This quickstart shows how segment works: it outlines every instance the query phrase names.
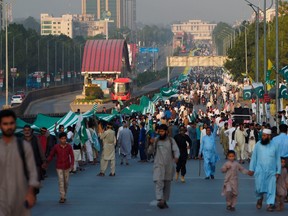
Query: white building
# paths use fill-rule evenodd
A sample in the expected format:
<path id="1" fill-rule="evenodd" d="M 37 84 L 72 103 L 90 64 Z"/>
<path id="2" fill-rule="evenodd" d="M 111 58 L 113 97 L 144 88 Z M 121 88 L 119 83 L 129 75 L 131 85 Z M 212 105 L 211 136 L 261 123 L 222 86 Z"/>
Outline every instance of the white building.
<path id="1" fill-rule="evenodd" d="M 186 33 L 189 35 L 191 35 L 194 40 L 212 40 L 212 33 L 217 24 L 213 24 L 199 20 L 189 20 L 188 22 L 184 22 L 177 24 L 173 24 L 171 27 L 172 31 L 174 35 L 181 33 Z"/>
<path id="2" fill-rule="evenodd" d="M 71 38 L 73 38 L 73 15 L 68 14 L 64 15 L 61 17 L 54 17 L 48 14 L 41 14 L 41 35 L 62 35 L 60 34 L 66 35 Z"/>

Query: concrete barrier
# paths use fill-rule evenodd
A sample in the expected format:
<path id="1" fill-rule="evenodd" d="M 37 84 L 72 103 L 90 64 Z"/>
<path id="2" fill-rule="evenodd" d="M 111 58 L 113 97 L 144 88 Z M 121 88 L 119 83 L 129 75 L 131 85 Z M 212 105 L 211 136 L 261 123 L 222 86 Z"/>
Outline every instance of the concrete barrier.
<path id="1" fill-rule="evenodd" d="M 25 111 L 31 102 L 48 97 L 54 96 L 65 93 L 72 92 L 79 90 L 82 90 L 83 86 L 83 82 L 79 83 L 78 83 L 60 86 L 52 87 L 47 88 L 33 91 L 28 93 L 23 101 L 20 105 L 13 107 L 9 108 L 12 110 L 16 113 L 17 116 L 23 116 Z"/>

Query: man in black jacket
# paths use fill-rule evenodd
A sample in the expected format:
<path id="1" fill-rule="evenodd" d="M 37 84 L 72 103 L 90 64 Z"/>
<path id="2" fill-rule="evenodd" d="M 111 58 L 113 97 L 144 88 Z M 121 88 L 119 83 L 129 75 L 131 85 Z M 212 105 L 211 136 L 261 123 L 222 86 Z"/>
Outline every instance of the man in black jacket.
<path id="1" fill-rule="evenodd" d="M 140 127 L 137 124 L 135 119 L 132 120 L 132 125 L 129 129 L 131 130 L 134 140 L 134 144 L 133 144 L 131 152 L 132 158 L 136 158 L 138 154 L 139 144 Z"/>
<path id="2" fill-rule="evenodd" d="M 187 129 L 183 126 L 181 126 L 179 132 L 174 138 L 178 146 L 180 152 L 180 156 L 176 167 L 176 178 L 175 176 L 176 181 L 177 181 L 179 177 L 179 173 L 181 170 L 181 182 L 184 183 L 185 181 L 186 168 L 186 164 L 188 157 L 188 149 L 190 149 L 192 145 L 192 141 L 189 136 L 185 134 L 186 130 Z M 187 146 L 187 144 L 188 142 L 189 146 Z"/>

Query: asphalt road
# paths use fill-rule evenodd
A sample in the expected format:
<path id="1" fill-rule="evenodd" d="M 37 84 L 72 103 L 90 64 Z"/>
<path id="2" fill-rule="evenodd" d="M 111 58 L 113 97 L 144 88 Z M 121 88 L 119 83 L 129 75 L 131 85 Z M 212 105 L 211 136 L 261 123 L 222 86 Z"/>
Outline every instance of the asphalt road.
<path id="1" fill-rule="evenodd" d="M 188 160 L 187 167 L 186 183 L 176 182 L 172 182 L 172 188 L 170 201 L 168 202 L 170 209 L 161 210 L 156 207 L 154 191 L 154 185 L 152 179 L 153 163 L 138 163 L 137 159 L 132 160 L 129 166 L 119 166 L 119 158 L 117 158 L 116 173 L 116 177 L 108 177 L 110 170 L 108 169 L 105 177 L 100 177 L 96 176 L 100 169 L 99 165 L 94 166 L 92 165 L 86 166 L 86 170 L 71 176 L 70 179 L 67 199 L 67 203 L 63 204 L 58 203 L 59 198 L 57 177 L 53 167 L 50 167 L 49 176 L 43 183 L 43 187 L 38 197 L 38 202 L 33 211 L 33 216 L 76 216 L 83 215 L 88 216 L 92 215 L 111 216 L 133 215 L 142 216 L 154 216 L 163 215 L 168 216 L 187 215 L 216 216 L 229 215 L 250 216 L 260 215 L 262 216 L 274 214 L 281 215 L 287 215 L 287 209 L 281 213 L 270 213 L 266 212 L 264 204 L 262 210 L 257 210 L 255 206 L 256 200 L 254 193 L 254 179 L 248 176 L 239 174 L 239 197 L 235 212 L 231 213 L 226 211 L 225 199 L 221 194 L 224 179 L 224 175 L 219 171 L 225 161 L 222 156 L 216 167 L 216 171 L 215 180 L 204 180 L 203 161 L 201 161 L 201 176 L 198 176 L 199 160 Z M 222 152 L 219 144 L 218 146 L 218 153 Z M 243 165 L 247 168 L 247 164 Z"/>
<path id="2" fill-rule="evenodd" d="M 40 113 L 44 114 L 53 113 L 65 113 L 70 111 L 70 103 L 75 99 L 76 95 L 82 94 L 81 93 L 81 91 L 76 91 L 78 92 L 74 92 L 61 95 L 51 98 L 40 100 L 34 102 L 26 109 L 25 114 L 36 114 Z M 134 90 L 134 95 L 138 96 L 146 92 L 152 91 L 166 84 L 167 82 L 167 78 L 163 78 L 147 85 L 141 88 Z M 171 78 L 175 77 L 179 75 L 183 72 L 184 68 L 174 68 L 172 72 L 171 73 Z M 109 109 L 115 105 L 111 102 L 109 102 L 109 103 L 101 105 L 97 108 L 100 112 L 104 106 Z"/>

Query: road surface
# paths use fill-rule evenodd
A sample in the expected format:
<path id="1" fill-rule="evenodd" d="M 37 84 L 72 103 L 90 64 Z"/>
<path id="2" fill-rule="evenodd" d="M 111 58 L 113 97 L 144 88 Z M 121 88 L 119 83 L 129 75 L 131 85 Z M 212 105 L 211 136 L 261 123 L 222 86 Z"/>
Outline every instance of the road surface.
<path id="1" fill-rule="evenodd" d="M 96 176 L 100 169 L 99 165 L 94 166 L 92 165 L 86 166 L 86 170 L 71 176 L 70 179 L 67 199 L 67 203 L 63 204 L 58 203 L 59 198 L 57 177 L 53 167 L 50 167 L 49 176 L 43 183 L 43 187 L 38 197 L 38 202 L 36 206 L 33 210 L 33 216 L 79 216 L 83 215 L 88 216 L 100 215 L 107 216 L 121 216 L 126 215 L 149 216 L 154 216 L 163 215 L 167 216 L 188 215 L 213 216 L 233 215 L 246 216 L 253 216 L 257 215 L 262 216 L 276 214 L 266 212 L 264 204 L 262 210 L 257 210 L 255 206 L 256 200 L 254 193 L 254 178 L 239 173 L 239 198 L 236 207 L 236 212 L 226 212 L 225 199 L 221 194 L 224 179 L 224 175 L 219 171 L 225 161 L 220 153 L 221 158 L 216 167 L 216 171 L 215 180 L 204 180 L 203 161 L 201 161 L 201 176 L 198 176 L 199 160 L 188 160 L 187 167 L 186 183 L 176 182 L 172 182 L 171 200 L 168 203 L 169 209 L 160 210 L 156 206 L 152 177 L 153 163 L 138 163 L 136 159 L 132 160 L 129 166 L 120 166 L 119 158 L 117 158 L 116 173 L 116 177 L 109 177 L 109 168 L 106 172 L 106 177 L 100 177 Z M 276 215 L 287 215 L 287 210 Z M 222 152 L 218 143 L 218 153 Z M 247 168 L 247 164 L 243 165 Z"/>

